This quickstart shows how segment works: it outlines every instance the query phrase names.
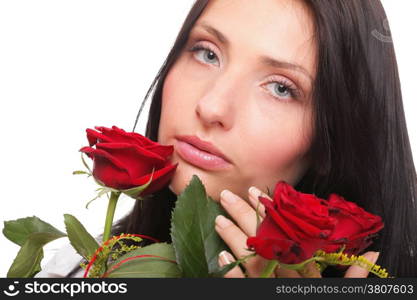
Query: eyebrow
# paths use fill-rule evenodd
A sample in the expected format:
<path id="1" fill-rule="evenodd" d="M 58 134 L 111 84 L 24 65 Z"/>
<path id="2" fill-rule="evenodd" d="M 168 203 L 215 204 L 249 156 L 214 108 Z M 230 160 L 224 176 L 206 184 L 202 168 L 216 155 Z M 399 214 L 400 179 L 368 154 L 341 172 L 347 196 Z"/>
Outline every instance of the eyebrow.
<path id="1" fill-rule="evenodd" d="M 299 65 L 284 61 L 275 59 L 267 56 L 261 56 L 259 60 L 262 64 L 270 66 L 276 68 L 281 68 L 293 70 L 298 71 L 302 73 L 308 77 L 312 82 L 313 79 L 309 72 L 306 69 Z M 230 43 L 226 36 L 218 30 L 207 23 L 202 22 L 197 24 L 196 23 L 196 27 L 201 27 L 209 33 L 213 35 L 224 45 L 229 46 Z"/>

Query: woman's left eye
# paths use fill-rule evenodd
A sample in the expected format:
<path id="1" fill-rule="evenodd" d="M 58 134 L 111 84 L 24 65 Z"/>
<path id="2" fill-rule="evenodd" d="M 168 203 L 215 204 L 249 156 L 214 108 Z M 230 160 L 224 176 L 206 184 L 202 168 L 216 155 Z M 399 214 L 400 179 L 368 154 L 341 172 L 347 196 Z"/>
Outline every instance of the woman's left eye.
<path id="1" fill-rule="evenodd" d="M 270 81 L 267 85 L 266 83 L 266 88 L 271 95 L 276 98 L 281 99 L 290 99 L 292 98 L 297 99 L 299 95 L 298 94 L 298 90 L 290 83 L 288 83 L 283 80 L 276 80 L 274 81 Z"/>
<path id="2" fill-rule="evenodd" d="M 194 56 L 200 61 L 201 61 L 206 64 L 213 64 L 213 61 L 219 61 L 217 56 L 215 52 L 209 48 L 201 45 L 194 45 L 189 51 L 196 54 Z"/>

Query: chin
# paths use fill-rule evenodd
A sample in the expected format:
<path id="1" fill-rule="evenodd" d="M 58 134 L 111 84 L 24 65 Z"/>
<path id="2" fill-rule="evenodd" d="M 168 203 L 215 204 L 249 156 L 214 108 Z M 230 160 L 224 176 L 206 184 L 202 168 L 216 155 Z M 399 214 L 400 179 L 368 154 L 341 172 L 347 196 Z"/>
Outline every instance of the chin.
<path id="1" fill-rule="evenodd" d="M 187 164 L 180 162 L 174 175 L 169 185 L 170 190 L 177 195 L 180 195 L 190 182 L 193 175 L 197 175 L 200 179 L 204 185 L 207 193 L 213 200 L 218 202 L 220 197 L 220 191 L 208 183 L 208 182 L 212 182 L 213 178 L 205 171 Z"/>

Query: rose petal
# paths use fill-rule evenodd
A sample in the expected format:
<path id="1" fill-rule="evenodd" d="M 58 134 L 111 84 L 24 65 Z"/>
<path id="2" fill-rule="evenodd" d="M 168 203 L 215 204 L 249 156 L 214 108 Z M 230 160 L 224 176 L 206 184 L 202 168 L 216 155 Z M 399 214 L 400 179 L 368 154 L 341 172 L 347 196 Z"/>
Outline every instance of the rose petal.
<path id="1" fill-rule="evenodd" d="M 166 159 L 167 158 L 173 153 L 174 149 L 174 148 L 172 145 L 168 146 L 163 145 L 155 144 L 156 145 L 146 146 L 144 148 L 149 151 L 157 154 L 161 157 Z"/>
<path id="2" fill-rule="evenodd" d="M 152 180 L 151 184 L 146 188 L 144 192 L 142 192 L 141 196 L 145 196 L 159 190 L 160 189 L 167 184 L 171 180 L 173 175 L 176 170 L 178 163 L 174 165 L 169 165 L 159 170 L 155 171 Z M 150 178 L 152 173 L 150 172 L 149 174 L 137 179 L 132 180 L 132 182 L 133 186 L 138 186 L 143 185 L 148 182 Z"/>
<path id="3" fill-rule="evenodd" d="M 82 147 L 79 151 L 84 153 L 91 159 L 95 158 L 94 157 L 92 154 L 92 153 L 95 149 L 88 146 L 84 146 L 86 147 Z"/>
<path id="4" fill-rule="evenodd" d="M 104 135 L 99 132 L 95 131 L 91 129 L 86 129 L 87 134 L 87 138 L 89 142 L 89 145 L 92 146 L 96 144 L 98 142 L 111 142 L 112 140 L 108 137 Z"/>
<path id="5" fill-rule="evenodd" d="M 131 178 L 129 172 L 124 167 L 122 163 L 116 158 L 112 156 L 108 153 L 99 149 L 95 149 L 90 147 L 84 147 L 82 152 L 86 153 L 92 156 L 94 161 L 93 174 L 94 177 L 105 185 L 117 189 L 125 189 L 131 187 Z"/>
<path id="6" fill-rule="evenodd" d="M 102 134 L 110 138 L 113 142 L 117 142 L 133 144 L 135 145 L 142 146 L 145 144 L 141 142 L 141 140 L 133 136 L 121 129 L 114 126 L 110 128 L 99 126 L 94 127 L 98 130 L 102 132 Z"/>
<path id="7" fill-rule="evenodd" d="M 323 204 L 323 199 L 318 198 L 312 195 L 308 194 L 298 193 L 297 198 L 291 197 L 285 194 L 281 194 L 280 203 L 280 207 L 286 210 L 291 211 L 300 216 L 310 216 L 313 218 L 325 218 L 329 217 L 328 208 L 325 201 Z"/>
<path id="8" fill-rule="evenodd" d="M 383 227 L 382 220 L 379 216 L 369 213 L 355 203 L 344 200 L 344 198 L 339 196 L 335 194 L 331 194 L 329 198 L 329 206 L 335 209 L 339 210 L 338 214 L 344 214 L 354 221 L 362 226 L 363 230 L 371 230 L 376 226 L 374 225 L 380 223 Z M 338 211 L 334 210 L 334 215 Z"/>
<path id="9" fill-rule="evenodd" d="M 264 238 L 271 238 L 288 239 L 288 235 L 276 224 L 271 216 L 267 215 L 259 226 L 257 230 L 257 236 L 261 236 Z"/>
<path id="10" fill-rule="evenodd" d="M 317 228 L 324 230 L 328 230 L 333 228 L 335 224 L 335 219 L 329 216 L 328 207 L 321 204 L 320 199 L 316 198 L 315 199 L 309 198 L 300 198 L 301 201 L 307 200 L 306 203 L 301 203 L 299 204 L 293 203 L 293 206 L 289 207 L 288 205 L 284 207 L 282 206 L 278 206 L 278 211 L 284 212 L 302 220 L 307 223 L 312 224 Z M 288 202 L 287 195 L 281 195 L 281 200 L 286 199 Z"/>
<path id="11" fill-rule="evenodd" d="M 103 150 L 119 160 L 128 171 L 132 179 L 137 178 L 145 175 L 151 173 L 153 168 L 157 169 L 161 168 L 166 164 L 165 160 L 156 154 L 139 147 L 140 146 L 124 143 L 100 143 L 96 144 L 96 148 Z"/>
<path id="12" fill-rule="evenodd" d="M 267 214 L 267 216 L 269 216 L 273 219 L 277 226 L 278 226 L 286 233 L 289 238 L 290 239 L 294 241 L 299 241 L 299 237 L 297 235 L 294 230 L 279 214 L 275 209 L 272 202 L 268 199 L 261 196 L 259 196 L 259 200 L 265 207 Z"/>
<path id="13" fill-rule="evenodd" d="M 91 147 L 84 147 L 80 149 L 80 151 L 87 154 L 88 156 L 93 158 L 93 160 L 99 156 L 105 158 L 115 165 L 115 167 L 120 169 L 122 170 L 126 170 L 122 162 L 121 162 L 116 158 L 112 156 L 106 152 L 99 149 L 95 149 Z"/>
<path id="14" fill-rule="evenodd" d="M 280 239 L 275 239 L 252 237 L 247 238 L 247 246 L 251 249 L 255 249 L 256 253 L 267 259 L 272 260 L 279 260 L 281 263 L 290 264 L 300 263 L 306 259 L 306 256 L 301 248 L 297 244 L 290 240 Z"/>
<path id="15" fill-rule="evenodd" d="M 126 132 L 126 131 L 115 126 L 112 126 L 112 129 L 116 132 L 120 133 L 120 134 L 129 138 L 130 138 L 135 141 L 141 146 L 146 147 L 156 145 L 160 145 L 159 143 L 155 142 L 148 138 L 142 135 L 135 132 Z"/>
<path id="16" fill-rule="evenodd" d="M 315 222 L 314 225 L 300 218 L 299 218 L 284 210 L 280 210 L 280 214 L 282 215 L 283 219 L 287 220 L 295 227 L 297 232 L 302 233 L 307 237 L 324 238 L 330 235 L 331 231 L 334 227 L 333 221 L 329 222 L 329 220 L 323 219 L 319 222 Z M 319 228 L 317 223 L 321 226 Z"/>
<path id="17" fill-rule="evenodd" d="M 96 144 L 96 147 L 99 147 L 106 150 L 107 151 L 115 151 L 121 149 L 130 149 L 142 157 L 147 157 L 145 158 L 150 159 L 157 163 L 163 163 L 167 160 L 163 157 L 162 157 L 157 153 L 152 152 L 140 146 L 134 144 L 121 142 L 114 142 L 110 143 L 100 143 Z"/>

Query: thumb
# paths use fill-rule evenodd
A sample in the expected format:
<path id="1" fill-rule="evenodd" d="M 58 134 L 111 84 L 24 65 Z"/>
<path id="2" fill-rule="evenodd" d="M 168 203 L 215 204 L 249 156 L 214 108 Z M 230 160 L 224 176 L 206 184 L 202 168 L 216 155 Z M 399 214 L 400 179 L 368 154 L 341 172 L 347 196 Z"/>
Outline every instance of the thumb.
<path id="1" fill-rule="evenodd" d="M 307 278 L 320 278 L 322 277 L 320 272 L 318 268 L 317 269 L 316 264 L 314 261 L 307 264 L 304 270 L 300 270 L 298 271 L 301 276 Z"/>

